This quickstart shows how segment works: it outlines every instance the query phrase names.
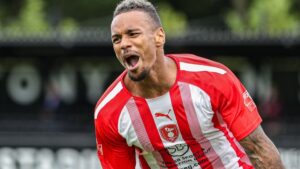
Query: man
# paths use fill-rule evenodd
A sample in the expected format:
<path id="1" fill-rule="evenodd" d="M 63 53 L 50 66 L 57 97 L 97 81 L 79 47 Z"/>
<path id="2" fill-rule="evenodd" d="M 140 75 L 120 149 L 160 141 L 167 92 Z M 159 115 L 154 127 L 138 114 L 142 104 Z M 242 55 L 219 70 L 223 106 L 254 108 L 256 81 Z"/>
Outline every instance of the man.
<path id="1" fill-rule="evenodd" d="M 164 55 L 165 34 L 156 11 L 151 3 L 141 0 L 124 0 L 116 7 L 111 25 L 111 36 L 114 50 L 119 61 L 126 69 L 113 83 L 102 96 L 95 107 L 95 125 L 98 153 L 103 169 L 133 169 L 138 165 L 142 168 L 184 169 L 201 168 L 209 169 L 262 168 L 283 168 L 277 149 L 265 134 L 260 126 L 261 120 L 253 101 L 244 87 L 230 70 L 222 64 L 190 54 L 176 54 Z"/>

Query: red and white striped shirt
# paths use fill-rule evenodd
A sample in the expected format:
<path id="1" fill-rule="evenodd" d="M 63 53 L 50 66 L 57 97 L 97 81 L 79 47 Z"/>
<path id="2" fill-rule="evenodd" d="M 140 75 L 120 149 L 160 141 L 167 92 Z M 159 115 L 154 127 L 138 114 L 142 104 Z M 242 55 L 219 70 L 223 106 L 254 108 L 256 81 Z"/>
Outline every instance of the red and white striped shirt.
<path id="1" fill-rule="evenodd" d="M 220 169 L 253 168 L 249 159 L 238 141 L 244 138 L 259 126 L 262 120 L 252 99 L 244 87 L 232 72 L 222 64 L 190 54 L 172 54 L 166 56 L 173 59 L 177 65 L 177 78 L 175 83 L 168 92 L 161 96 L 151 99 L 146 99 L 134 96 L 127 90 L 123 83 L 123 79 L 126 74 L 125 70 L 107 90 L 100 99 L 97 104 L 95 110 L 95 125 L 98 153 L 101 164 L 104 169 L 133 169 L 138 165 L 144 169 L 148 168 L 155 169 L 193 169 L 201 168 L 206 169 Z"/>

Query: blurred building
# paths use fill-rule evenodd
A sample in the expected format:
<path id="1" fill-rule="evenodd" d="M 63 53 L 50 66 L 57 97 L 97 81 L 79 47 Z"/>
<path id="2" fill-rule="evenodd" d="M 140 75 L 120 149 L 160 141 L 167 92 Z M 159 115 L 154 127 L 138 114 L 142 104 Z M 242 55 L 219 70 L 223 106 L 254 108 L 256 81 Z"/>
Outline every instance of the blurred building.
<path id="1" fill-rule="evenodd" d="M 17 169 L 19 165 L 25 168 L 36 168 L 40 169 L 57 168 L 69 168 L 76 169 L 86 168 L 93 169 L 99 167 L 95 152 L 95 143 L 93 123 L 94 106 L 104 90 L 110 83 L 123 69 L 115 58 L 108 32 L 96 30 L 84 30 L 67 36 L 56 32 L 47 37 L 41 36 L 19 37 L 14 38 L 2 34 L 0 40 L 0 168 Z M 248 36 L 242 37 L 225 31 L 207 30 L 190 31 L 183 36 L 167 39 L 166 53 L 192 53 L 221 62 L 230 68 L 242 81 L 256 102 L 264 121 L 262 125 L 267 133 L 283 153 L 284 162 L 288 161 L 289 169 L 299 165 L 300 157 L 300 37 L 289 37 L 271 38 L 267 36 Z"/>

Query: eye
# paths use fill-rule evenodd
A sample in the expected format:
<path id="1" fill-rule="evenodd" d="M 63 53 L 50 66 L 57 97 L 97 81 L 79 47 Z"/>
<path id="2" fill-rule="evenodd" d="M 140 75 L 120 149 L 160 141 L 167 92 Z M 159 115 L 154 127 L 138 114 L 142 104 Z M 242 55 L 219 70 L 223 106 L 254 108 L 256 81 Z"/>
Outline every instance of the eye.
<path id="1" fill-rule="evenodd" d="M 136 37 L 141 33 L 137 32 L 132 32 L 128 34 L 130 35 L 128 36 L 132 37 Z"/>
<path id="2" fill-rule="evenodd" d="M 121 39 L 121 37 L 120 36 L 116 36 L 112 38 L 112 42 L 113 44 L 117 44 L 120 43 Z"/>

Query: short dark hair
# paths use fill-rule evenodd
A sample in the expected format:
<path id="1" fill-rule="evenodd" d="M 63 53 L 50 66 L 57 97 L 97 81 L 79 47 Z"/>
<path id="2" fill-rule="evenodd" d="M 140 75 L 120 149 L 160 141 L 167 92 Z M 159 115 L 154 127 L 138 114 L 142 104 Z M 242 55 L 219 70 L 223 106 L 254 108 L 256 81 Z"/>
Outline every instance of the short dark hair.
<path id="1" fill-rule="evenodd" d="M 147 13 L 154 22 L 155 26 L 160 27 L 161 25 L 160 17 L 159 16 L 155 7 L 149 1 L 145 0 L 122 0 L 117 6 L 114 12 L 113 17 L 113 18 L 122 13 L 133 11 L 141 11 Z"/>

